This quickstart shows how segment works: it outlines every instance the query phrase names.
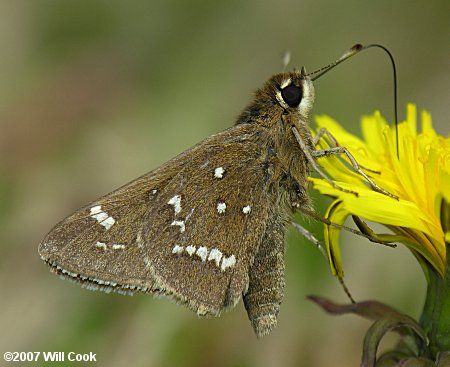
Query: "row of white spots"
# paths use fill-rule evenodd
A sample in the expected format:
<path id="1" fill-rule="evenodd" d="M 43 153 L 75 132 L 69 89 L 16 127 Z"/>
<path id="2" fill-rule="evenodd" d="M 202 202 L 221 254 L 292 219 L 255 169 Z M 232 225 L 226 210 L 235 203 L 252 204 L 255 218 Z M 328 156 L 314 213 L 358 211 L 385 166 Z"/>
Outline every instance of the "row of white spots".
<path id="1" fill-rule="evenodd" d="M 179 195 L 174 195 L 167 203 L 174 206 L 174 215 L 176 216 L 181 210 L 181 196 Z M 185 222 L 190 218 L 194 211 L 194 208 L 192 208 L 186 217 L 185 220 L 179 220 L 175 219 L 171 224 L 173 226 L 179 226 L 180 228 L 180 233 L 181 233 L 185 232 L 186 228 Z"/>
<path id="2" fill-rule="evenodd" d="M 174 215 L 176 216 L 181 210 L 181 195 L 175 195 L 167 202 L 174 207 Z M 185 222 L 190 218 L 194 211 L 194 209 L 191 209 L 190 213 L 186 216 L 185 220 L 176 220 L 172 221 L 171 226 L 180 226 L 180 231 L 181 233 L 185 232 L 186 228 Z M 218 202 L 216 208 L 218 213 L 221 214 L 225 213 L 227 206 L 225 202 Z M 222 167 L 218 167 L 215 171 L 215 177 L 221 178 L 224 171 Z M 251 212 L 251 207 L 252 206 L 248 205 L 242 208 L 242 213 L 246 215 Z"/>
<path id="3" fill-rule="evenodd" d="M 172 221 L 171 225 L 174 226 L 179 226 L 180 228 L 180 233 L 181 233 L 185 232 L 186 228 L 185 222 L 191 217 L 194 211 L 194 208 L 192 208 L 186 217 L 185 220 L 178 220 L 176 219 Z M 173 205 L 174 207 L 174 215 L 176 216 L 181 210 L 181 196 L 179 195 L 174 195 L 168 202 L 169 205 Z"/>
<path id="4" fill-rule="evenodd" d="M 107 293 L 114 291 L 118 293 L 128 295 L 132 295 L 136 292 L 146 292 L 151 289 L 148 287 L 142 287 L 137 285 L 123 284 L 118 284 L 117 282 L 105 280 L 94 278 L 71 272 L 58 266 L 54 261 L 51 265 L 52 268 L 57 270 L 61 275 L 62 279 L 68 279 L 72 281 L 82 281 L 81 286 L 89 290 L 98 290 L 103 291 Z"/>
<path id="5" fill-rule="evenodd" d="M 106 293 L 110 293 L 113 291 L 120 294 L 125 295 L 133 296 L 137 292 L 147 292 L 151 289 L 148 287 L 144 287 L 133 285 L 126 284 L 124 285 L 117 284 L 116 282 L 105 281 L 100 279 L 85 277 L 80 276 L 79 278 L 83 281 L 81 284 L 82 287 L 88 290 L 95 291 L 101 291 Z M 73 281 L 78 280 L 79 279 L 66 278 Z"/>
<path id="6" fill-rule="evenodd" d="M 109 230 L 115 222 L 115 219 L 107 214 L 106 212 L 102 211 L 101 206 L 102 205 L 97 205 L 99 206 L 95 206 L 90 209 L 90 216 L 98 221 L 98 223 L 106 228 L 106 230 Z"/>
<path id="7" fill-rule="evenodd" d="M 221 214 L 225 213 L 227 207 L 225 202 L 219 202 L 217 205 L 217 211 L 220 215 Z M 246 206 L 242 208 L 242 213 L 246 215 L 250 213 L 251 211 L 251 206 L 249 205 Z"/>
<path id="8" fill-rule="evenodd" d="M 103 242 L 97 241 L 95 245 L 98 248 L 100 248 L 104 250 L 105 252 L 107 249 L 107 244 Z M 113 250 L 123 250 L 125 249 L 125 245 L 121 244 L 112 244 L 111 246 Z"/>
<path id="9" fill-rule="evenodd" d="M 57 265 L 55 264 L 57 263 L 53 263 L 52 266 L 60 272 L 65 275 L 71 276 L 71 277 L 75 278 L 79 275 L 76 273 L 74 273 L 66 270 Z"/>
<path id="10" fill-rule="evenodd" d="M 197 248 L 192 245 L 185 247 L 175 244 L 172 250 L 172 254 L 182 254 L 185 250 L 190 256 L 195 255 L 199 256 L 202 261 L 214 261 L 217 267 L 224 271 L 228 268 L 232 268 L 236 263 L 236 259 L 234 255 L 227 257 L 223 255 L 221 251 L 216 248 L 210 250 L 205 246 L 201 246 Z"/>
<path id="11" fill-rule="evenodd" d="M 175 196 L 171 198 L 168 202 L 169 205 L 173 205 L 174 207 L 174 212 L 176 216 L 181 210 L 181 196 L 179 195 L 175 195 Z"/>

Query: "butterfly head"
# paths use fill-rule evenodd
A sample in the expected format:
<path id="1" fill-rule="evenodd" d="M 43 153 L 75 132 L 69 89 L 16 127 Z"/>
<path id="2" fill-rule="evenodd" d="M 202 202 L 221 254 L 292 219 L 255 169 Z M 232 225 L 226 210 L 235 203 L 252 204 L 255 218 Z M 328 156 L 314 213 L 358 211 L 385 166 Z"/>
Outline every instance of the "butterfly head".
<path id="1" fill-rule="evenodd" d="M 315 93 L 313 84 L 310 78 L 307 76 L 304 67 L 299 71 L 295 71 L 287 73 L 278 74 L 272 77 L 268 82 L 271 86 L 272 92 L 275 96 L 278 104 L 284 111 L 285 114 L 298 114 L 305 119 L 308 115 L 313 105 Z"/>
<path id="2" fill-rule="evenodd" d="M 311 79 L 302 67 L 301 71 L 295 70 L 295 71 L 276 74 L 269 79 L 256 93 L 256 97 L 252 102 L 243 112 L 238 120 L 237 124 L 258 121 L 265 124 L 277 123 L 283 115 L 290 115 L 292 121 L 306 121 L 314 102 L 314 87 Z"/>

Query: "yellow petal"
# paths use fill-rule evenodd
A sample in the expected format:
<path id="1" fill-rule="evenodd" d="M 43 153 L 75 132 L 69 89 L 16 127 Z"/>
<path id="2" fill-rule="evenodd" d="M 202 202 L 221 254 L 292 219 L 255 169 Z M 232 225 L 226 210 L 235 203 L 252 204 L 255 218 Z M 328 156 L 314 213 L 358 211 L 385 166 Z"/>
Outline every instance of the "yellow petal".
<path id="1" fill-rule="evenodd" d="M 325 248 L 327 252 L 330 266 L 333 275 L 343 278 L 344 275 L 342 267 L 342 261 L 340 252 L 339 243 L 340 229 L 332 226 L 325 225 L 324 233 L 325 235 Z M 350 213 L 345 210 L 340 200 L 335 200 L 328 208 L 325 217 L 334 223 L 342 225 Z"/>
<path id="2" fill-rule="evenodd" d="M 365 116 L 362 118 L 361 125 L 362 133 L 365 141 L 375 157 L 383 157 L 385 150 L 385 138 L 382 133 L 384 129 L 388 127 L 388 125 L 381 116 L 378 111 L 372 116 Z"/>
<path id="3" fill-rule="evenodd" d="M 330 185 L 325 179 L 310 179 L 318 191 L 335 198 L 330 215 L 341 221 L 350 214 L 372 221 L 384 224 L 403 237 L 400 241 L 406 244 L 417 257 L 430 263 L 439 271 L 443 271 L 446 258 L 446 246 L 444 239 L 448 240 L 448 234 L 443 232 L 441 224 L 441 207 L 442 199 L 450 203 L 450 137 L 439 136 L 433 129 L 430 114 L 426 112 L 421 113 L 421 132 L 417 132 L 417 110 L 415 105 L 408 104 L 406 121 L 399 124 L 397 129 L 388 125 L 378 112 L 362 119 L 363 140 L 352 135 L 329 117 L 323 116 L 317 119 L 318 127 L 328 127 L 339 143 L 351 152 L 363 169 L 368 168 L 371 179 L 384 189 L 400 198 L 395 200 L 374 190 L 363 177 L 355 172 L 345 156 L 320 158 L 319 162 L 338 186 L 358 193 L 358 196 L 346 193 Z M 332 271 L 338 275 L 342 272 L 340 255 L 335 230 L 328 230 L 329 254 L 334 256 L 334 260 L 330 259 Z M 331 143 L 325 138 L 320 140 L 321 149 L 327 149 Z M 371 173 L 375 166 L 380 168 Z"/>
<path id="4" fill-rule="evenodd" d="M 429 227 L 430 225 L 436 231 L 434 223 L 429 222 L 428 217 L 419 209 L 415 203 L 407 200 L 396 200 L 387 196 L 367 188 L 355 187 L 346 183 L 335 181 L 337 185 L 343 188 L 356 191 L 359 195 L 345 193 L 338 189 L 333 187 L 327 182 L 321 179 L 309 178 L 313 183 L 315 189 L 323 194 L 335 197 L 339 197 L 346 209 L 353 214 L 375 222 L 396 226 L 407 227 L 413 228 L 431 235 L 433 234 Z M 428 224 L 429 226 L 425 226 L 424 222 Z"/>

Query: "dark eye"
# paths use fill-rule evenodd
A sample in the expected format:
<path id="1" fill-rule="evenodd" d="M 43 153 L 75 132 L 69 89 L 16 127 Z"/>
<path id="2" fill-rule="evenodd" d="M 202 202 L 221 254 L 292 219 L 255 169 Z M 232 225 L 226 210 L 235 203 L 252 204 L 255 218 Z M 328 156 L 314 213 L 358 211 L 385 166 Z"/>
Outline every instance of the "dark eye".
<path id="1" fill-rule="evenodd" d="M 294 85 L 290 85 L 283 89 L 282 88 L 281 94 L 284 101 L 290 107 L 296 107 L 300 104 L 302 96 L 302 89 L 299 87 Z"/>

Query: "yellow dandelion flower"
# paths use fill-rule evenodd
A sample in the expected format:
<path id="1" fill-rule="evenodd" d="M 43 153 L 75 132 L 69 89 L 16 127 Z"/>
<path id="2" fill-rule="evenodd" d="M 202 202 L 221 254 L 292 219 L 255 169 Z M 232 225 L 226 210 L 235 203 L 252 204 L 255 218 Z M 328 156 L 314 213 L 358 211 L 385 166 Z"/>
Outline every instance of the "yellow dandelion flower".
<path id="1" fill-rule="evenodd" d="M 345 160 L 335 156 L 320 158 L 319 163 L 339 186 L 357 192 L 359 196 L 343 192 L 331 186 L 326 180 L 318 178 L 310 178 L 314 188 L 323 194 L 336 198 L 327 211 L 327 217 L 333 222 L 342 224 L 349 215 L 380 223 L 390 228 L 394 235 L 383 235 L 382 239 L 400 241 L 406 245 L 420 261 L 425 259 L 442 275 L 446 261 L 446 243 L 450 238 L 450 233 L 444 233 L 441 221 L 441 209 L 442 199 L 450 204 L 450 137 L 445 138 L 437 134 L 433 128 L 430 113 L 421 112 L 421 132 L 417 132 L 416 105 L 408 104 L 406 121 L 398 124 L 399 142 L 398 153 L 397 148 L 395 128 L 388 125 L 378 112 L 362 119 L 362 128 L 363 140 L 346 131 L 330 117 L 320 116 L 316 118 L 318 129 L 326 127 L 341 145 L 347 148 L 375 183 L 385 190 L 398 197 L 398 200 L 373 190 L 364 178 L 351 169 Z M 343 273 L 338 241 L 340 230 L 334 227 L 325 228 L 325 244 L 333 274 L 343 277 Z M 323 137 L 319 142 L 319 147 L 324 150 L 330 146 Z"/>

